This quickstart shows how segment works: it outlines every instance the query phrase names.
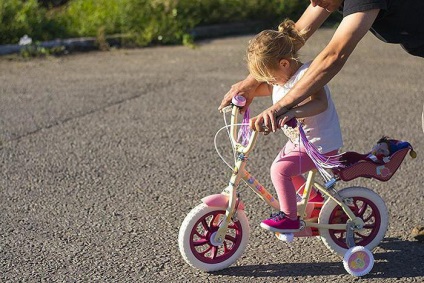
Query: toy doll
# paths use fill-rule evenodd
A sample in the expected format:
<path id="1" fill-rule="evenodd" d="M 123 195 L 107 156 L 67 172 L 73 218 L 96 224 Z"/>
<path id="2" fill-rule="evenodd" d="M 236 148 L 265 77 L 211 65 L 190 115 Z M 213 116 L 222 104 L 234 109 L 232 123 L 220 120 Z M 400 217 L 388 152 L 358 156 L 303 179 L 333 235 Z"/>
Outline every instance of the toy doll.
<path id="1" fill-rule="evenodd" d="M 390 156 L 397 151 L 404 148 L 410 147 L 410 144 L 407 142 L 390 139 L 388 137 L 384 136 L 383 136 L 372 149 L 370 153 L 369 155 L 368 153 L 367 159 L 369 159 L 377 163 L 386 163 L 390 160 Z M 411 153 L 410 153 L 412 157 L 415 152 L 411 151 Z"/>

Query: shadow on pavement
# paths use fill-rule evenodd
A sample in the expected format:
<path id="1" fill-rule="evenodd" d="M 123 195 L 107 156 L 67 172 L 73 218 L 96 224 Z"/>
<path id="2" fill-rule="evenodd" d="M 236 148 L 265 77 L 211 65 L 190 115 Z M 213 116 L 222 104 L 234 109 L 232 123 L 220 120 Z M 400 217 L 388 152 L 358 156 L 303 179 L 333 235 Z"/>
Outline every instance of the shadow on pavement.
<path id="1" fill-rule="evenodd" d="M 419 277 L 424 276 L 424 263 L 423 259 L 424 251 L 424 243 L 416 241 L 407 241 L 397 238 L 388 238 L 381 242 L 379 246 L 386 251 L 384 252 L 375 253 L 374 255 L 376 262 L 372 271 L 368 276 L 372 278 L 391 278 L 414 277 Z"/>
<path id="2" fill-rule="evenodd" d="M 424 263 L 423 259 L 424 249 L 424 243 L 407 241 L 396 238 L 387 238 L 379 245 L 381 250 L 385 250 L 385 252 L 379 252 L 374 254 L 375 260 L 374 266 L 371 272 L 363 277 L 370 278 L 391 278 L 414 277 L 419 277 L 424 276 Z M 213 272 L 210 274 L 246 277 L 297 277 L 335 275 L 343 275 L 348 273 L 343 266 L 342 260 L 338 262 L 293 263 L 258 265 L 239 266 L 231 267 L 221 271 Z"/>
<path id="3" fill-rule="evenodd" d="M 247 277 L 303 277 L 310 276 L 333 275 L 338 275 L 347 274 L 343 267 L 343 262 L 338 262 L 300 263 L 269 264 L 265 265 L 255 265 L 231 267 L 221 271 L 211 273 L 211 274 Z"/>

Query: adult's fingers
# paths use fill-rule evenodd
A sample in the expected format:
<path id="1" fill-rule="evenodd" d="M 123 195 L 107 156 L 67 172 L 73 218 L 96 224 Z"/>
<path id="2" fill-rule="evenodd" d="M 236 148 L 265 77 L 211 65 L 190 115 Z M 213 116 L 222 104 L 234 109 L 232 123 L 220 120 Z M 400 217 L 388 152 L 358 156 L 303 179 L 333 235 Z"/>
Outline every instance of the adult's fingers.
<path id="1" fill-rule="evenodd" d="M 259 115 L 258 116 L 251 118 L 249 121 L 250 128 L 254 131 L 261 132 L 263 131 L 263 127 L 262 126 L 263 122 L 263 118 Z"/>
<path id="2" fill-rule="evenodd" d="M 266 114 L 268 113 L 264 113 L 262 114 L 263 116 L 263 122 L 264 128 L 268 131 L 272 129 L 271 125 L 270 124 L 270 120 L 268 115 Z"/>
<path id="3" fill-rule="evenodd" d="M 264 120 L 264 124 L 270 131 L 274 132 L 276 131 L 278 127 L 276 123 L 275 112 L 270 109 L 266 109 L 261 115 L 263 116 Z"/>
<path id="4" fill-rule="evenodd" d="M 243 95 L 243 92 L 240 90 L 243 80 L 232 85 L 230 89 L 224 96 L 218 109 L 218 110 L 222 110 L 224 107 L 228 106 L 231 102 L 233 97 L 237 95 Z"/>
<path id="5" fill-rule="evenodd" d="M 224 96 L 218 109 L 220 111 L 225 107 L 229 105 L 230 104 L 233 97 L 234 96 L 232 90 L 230 89 Z"/>

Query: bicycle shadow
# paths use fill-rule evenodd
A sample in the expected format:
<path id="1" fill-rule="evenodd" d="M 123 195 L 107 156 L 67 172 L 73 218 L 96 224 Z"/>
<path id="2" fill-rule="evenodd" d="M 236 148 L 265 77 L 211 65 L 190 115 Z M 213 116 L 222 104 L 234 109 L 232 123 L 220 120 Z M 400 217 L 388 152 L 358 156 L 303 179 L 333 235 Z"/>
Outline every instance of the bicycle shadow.
<path id="1" fill-rule="evenodd" d="M 396 238 L 388 238 L 380 243 L 378 250 L 374 253 L 375 263 L 371 272 L 364 277 L 371 278 L 393 278 L 420 277 L 424 276 L 424 243 L 413 241 L 407 241 Z M 300 277 L 315 276 L 338 275 L 344 275 L 348 273 L 344 269 L 342 260 L 339 262 L 294 263 L 255 265 L 228 267 L 227 269 L 215 272 L 211 272 L 211 274 L 222 275 L 228 275 L 240 277 Z"/>

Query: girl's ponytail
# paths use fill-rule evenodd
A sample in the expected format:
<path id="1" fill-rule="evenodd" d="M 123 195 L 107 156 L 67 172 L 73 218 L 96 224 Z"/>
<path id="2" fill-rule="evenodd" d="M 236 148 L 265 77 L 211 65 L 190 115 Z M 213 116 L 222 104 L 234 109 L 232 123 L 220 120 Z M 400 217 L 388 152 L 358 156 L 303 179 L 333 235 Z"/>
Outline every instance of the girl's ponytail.
<path id="1" fill-rule="evenodd" d="M 304 33 L 296 29 L 295 24 L 292 20 L 286 19 L 278 26 L 278 31 L 289 38 L 293 45 L 293 57 L 296 57 L 297 52 L 305 43 L 305 38 L 303 37 Z"/>

